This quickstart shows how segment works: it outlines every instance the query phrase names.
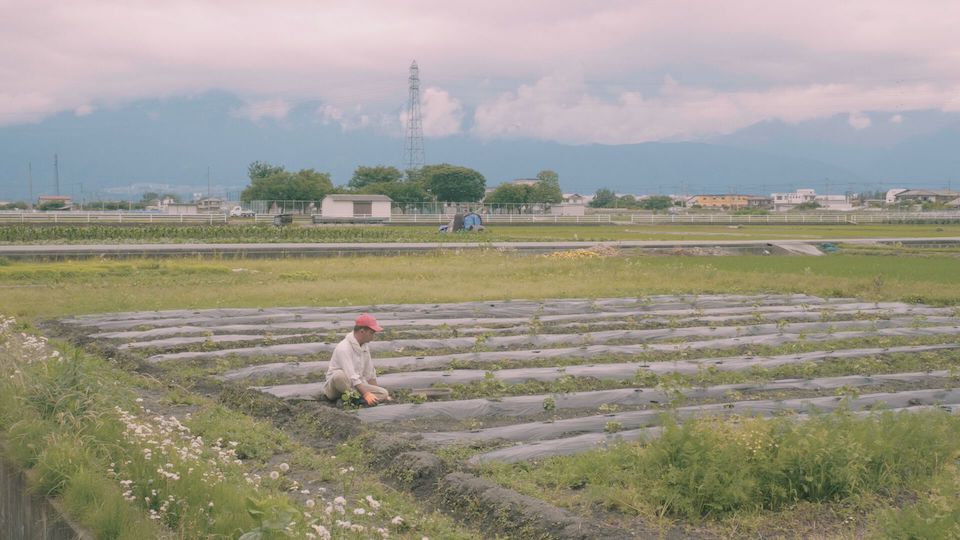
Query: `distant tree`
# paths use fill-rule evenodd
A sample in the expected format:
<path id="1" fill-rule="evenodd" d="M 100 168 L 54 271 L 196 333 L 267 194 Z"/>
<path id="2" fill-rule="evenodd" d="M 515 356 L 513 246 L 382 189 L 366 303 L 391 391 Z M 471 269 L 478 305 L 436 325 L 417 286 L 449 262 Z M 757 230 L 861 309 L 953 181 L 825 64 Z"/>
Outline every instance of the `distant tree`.
<path id="1" fill-rule="evenodd" d="M 921 206 L 921 210 L 926 211 L 938 211 L 945 210 L 948 208 L 944 202 L 940 201 L 924 201 Z"/>
<path id="2" fill-rule="evenodd" d="M 542 170 L 537 175 L 537 183 L 534 185 L 528 202 L 545 203 L 559 203 L 563 201 L 563 196 L 559 181 L 559 176 L 555 171 L 549 170 Z"/>
<path id="3" fill-rule="evenodd" d="M 156 204 L 160 199 L 160 195 L 155 192 L 147 192 L 143 194 L 140 202 L 145 205 L 149 205 Z"/>
<path id="4" fill-rule="evenodd" d="M 379 165 L 374 167 L 362 166 L 358 166 L 348 184 L 348 188 L 359 189 L 372 184 L 392 183 L 401 182 L 403 175 L 396 167 Z"/>
<path id="5" fill-rule="evenodd" d="M 662 195 L 656 195 L 640 201 L 639 206 L 640 208 L 648 210 L 665 210 L 669 208 L 673 205 L 673 201 L 670 196 Z"/>
<path id="6" fill-rule="evenodd" d="M 285 172 L 285 168 L 282 166 L 275 166 L 266 162 L 254 161 L 248 167 L 248 176 L 252 181 L 259 178 L 266 178 L 281 173 Z"/>
<path id="7" fill-rule="evenodd" d="M 421 168 L 413 169 L 406 169 L 403 174 L 404 174 L 404 181 L 417 184 L 423 186 L 424 180 L 424 169 L 428 169 L 433 166 L 428 165 Z"/>
<path id="8" fill-rule="evenodd" d="M 471 202 L 478 201 L 483 197 L 485 189 L 485 179 L 482 174 L 475 170 L 465 167 L 446 164 L 424 166 L 419 173 L 418 181 L 422 183 L 428 193 L 441 202 Z"/>
<path id="9" fill-rule="evenodd" d="M 817 209 L 822 207 L 819 202 L 813 201 L 804 202 L 797 205 L 794 209 L 800 211 Z"/>
<path id="10" fill-rule="evenodd" d="M 630 194 L 627 194 L 622 196 L 618 197 L 616 207 L 620 208 L 624 208 L 633 209 L 638 208 L 640 204 L 637 200 L 635 196 Z"/>
<path id="11" fill-rule="evenodd" d="M 611 189 L 601 188 L 595 192 L 594 198 L 590 201 L 589 206 L 596 208 L 609 208 L 614 207 L 617 201 L 617 196 Z"/>
<path id="12" fill-rule="evenodd" d="M 508 184 L 502 184 L 496 188 L 484 198 L 484 202 L 488 204 L 523 204 L 531 202 L 535 191 L 535 187 L 524 185 Z"/>
<path id="13" fill-rule="evenodd" d="M 285 171 L 282 167 L 267 166 L 263 168 L 253 168 L 260 162 L 256 162 L 250 166 L 251 176 L 251 184 L 241 192 L 241 199 L 244 203 L 254 200 L 286 200 L 319 201 L 323 199 L 325 195 L 333 191 L 333 185 L 328 173 L 323 173 L 310 169 L 304 169 L 294 173 Z M 272 170 L 272 173 L 264 177 L 255 175 L 264 170 Z"/>
<path id="14" fill-rule="evenodd" d="M 22 201 L 16 201 L 18 202 L 13 202 L 1 205 L 0 206 L 0 210 L 23 210 L 28 208 L 27 203 Z"/>
<path id="15" fill-rule="evenodd" d="M 393 202 L 402 204 L 423 202 L 430 200 L 430 195 L 418 184 L 411 182 L 394 182 L 392 181 L 369 184 L 360 189 L 359 192 L 367 194 L 382 194 L 391 198 Z"/>

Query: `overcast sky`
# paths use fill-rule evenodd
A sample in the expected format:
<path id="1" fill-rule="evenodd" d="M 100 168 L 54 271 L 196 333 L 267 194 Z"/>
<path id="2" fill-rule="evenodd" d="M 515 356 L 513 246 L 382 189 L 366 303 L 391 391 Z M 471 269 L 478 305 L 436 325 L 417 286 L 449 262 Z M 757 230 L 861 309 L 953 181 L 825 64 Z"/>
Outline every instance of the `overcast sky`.
<path id="1" fill-rule="evenodd" d="M 100 109 L 123 107 L 139 100 L 191 96 L 217 90 L 236 94 L 246 103 L 232 113 L 253 122 L 281 122 L 294 108 L 309 107 L 318 121 L 401 134 L 409 65 L 415 58 L 421 68 L 424 132 L 432 137 L 462 134 L 482 139 L 525 137 L 572 143 L 628 143 L 691 140 L 734 131 L 763 120 L 779 119 L 790 124 L 844 114 L 853 128 L 867 130 L 878 122 L 902 123 L 906 112 L 919 110 L 960 111 L 960 2 L 863 0 L 647 1 L 486 0 L 482 2 L 418 1 L 188 1 L 0 0 L 0 126 L 34 122 L 65 110 L 81 116 Z"/>

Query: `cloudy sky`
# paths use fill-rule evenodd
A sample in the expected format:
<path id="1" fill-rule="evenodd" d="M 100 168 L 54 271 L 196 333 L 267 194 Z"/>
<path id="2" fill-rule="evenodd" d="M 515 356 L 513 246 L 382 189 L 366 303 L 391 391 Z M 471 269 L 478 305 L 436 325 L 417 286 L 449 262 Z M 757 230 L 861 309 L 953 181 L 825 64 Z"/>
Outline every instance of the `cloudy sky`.
<path id="1" fill-rule="evenodd" d="M 463 134 L 480 139 L 529 138 L 571 143 L 629 143 L 695 140 L 730 133 L 767 119 L 791 124 L 843 115 L 852 128 L 866 131 L 880 122 L 897 125 L 912 111 L 960 111 L 960 2 L 932 0 L 656 1 L 486 0 L 480 3 L 433 0 L 348 2 L 315 0 L 310 1 L 0 0 L 0 127 L 36 122 L 65 111 L 81 116 L 150 99 L 181 98 L 225 90 L 244 100 L 231 113 L 254 123 L 282 122 L 292 110 L 308 106 L 319 122 L 338 124 L 349 130 L 368 129 L 400 135 L 407 92 L 407 68 L 415 58 L 421 69 L 424 132 L 431 137 Z"/>

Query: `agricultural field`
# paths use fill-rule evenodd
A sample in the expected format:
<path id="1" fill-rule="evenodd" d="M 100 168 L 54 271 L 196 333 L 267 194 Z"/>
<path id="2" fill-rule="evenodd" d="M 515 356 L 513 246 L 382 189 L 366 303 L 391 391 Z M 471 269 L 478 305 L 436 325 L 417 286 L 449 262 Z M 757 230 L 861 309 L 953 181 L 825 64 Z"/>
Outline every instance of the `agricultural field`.
<path id="1" fill-rule="evenodd" d="M 563 226 L 497 225 L 479 233 L 439 234 L 435 226 L 291 226 L 280 228 L 266 225 L 0 225 L 0 244 L 171 243 L 257 243 L 302 242 L 330 243 L 339 242 L 437 242 L 466 241 L 489 242 L 526 241 L 733 240 L 833 240 L 849 238 L 891 238 L 902 237 L 921 238 L 960 237 L 960 223 L 944 224 L 826 225 L 635 225 Z"/>
<path id="2" fill-rule="evenodd" d="M 301 535 L 333 530 L 334 537 L 461 537 L 572 538 L 615 537 L 770 538 L 947 537 L 960 526 L 958 483 L 960 381 L 960 291 L 954 254 L 937 251 L 798 257 L 651 257 L 579 251 L 529 257 L 492 250 L 478 253 L 306 260 L 8 262 L 0 266 L 0 313 L 6 313 L 3 346 L 0 421 L 5 447 L 21 465 L 40 471 L 39 486 L 84 516 L 81 495 L 98 489 L 128 513 L 88 518 L 181 537 L 282 533 L 281 521 Z M 372 345 L 381 383 L 394 391 L 394 401 L 371 409 L 315 399 L 331 351 L 360 311 L 375 313 L 386 330 Z M 106 478 L 76 478 L 65 464 L 76 446 L 88 453 L 82 458 L 110 469 Z M 159 479 L 144 455 L 172 454 Z M 198 462 L 211 463 L 186 489 L 176 486 Z M 195 454 L 176 453 L 163 439 L 198 446 Z M 189 499 L 190 489 L 204 493 L 203 501 Z M 216 490 L 198 487 L 215 477 Z M 144 487 L 146 477 L 164 489 Z"/>

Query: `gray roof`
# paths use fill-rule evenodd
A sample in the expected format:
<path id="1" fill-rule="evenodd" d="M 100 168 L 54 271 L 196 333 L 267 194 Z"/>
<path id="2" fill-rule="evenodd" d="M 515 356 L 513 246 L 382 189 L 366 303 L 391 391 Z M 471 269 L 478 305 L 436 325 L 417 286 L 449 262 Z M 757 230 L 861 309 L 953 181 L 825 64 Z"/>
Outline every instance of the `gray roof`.
<path id="1" fill-rule="evenodd" d="M 960 192 L 949 190 L 937 190 L 915 189 L 909 189 L 894 195 L 897 197 L 924 196 L 954 197 L 960 196 Z"/>
<path id="2" fill-rule="evenodd" d="M 392 199 L 385 195 L 379 194 L 360 194 L 356 195 L 336 194 L 328 195 L 324 198 L 328 198 L 334 201 L 381 201 L 392 202 Z"/>

